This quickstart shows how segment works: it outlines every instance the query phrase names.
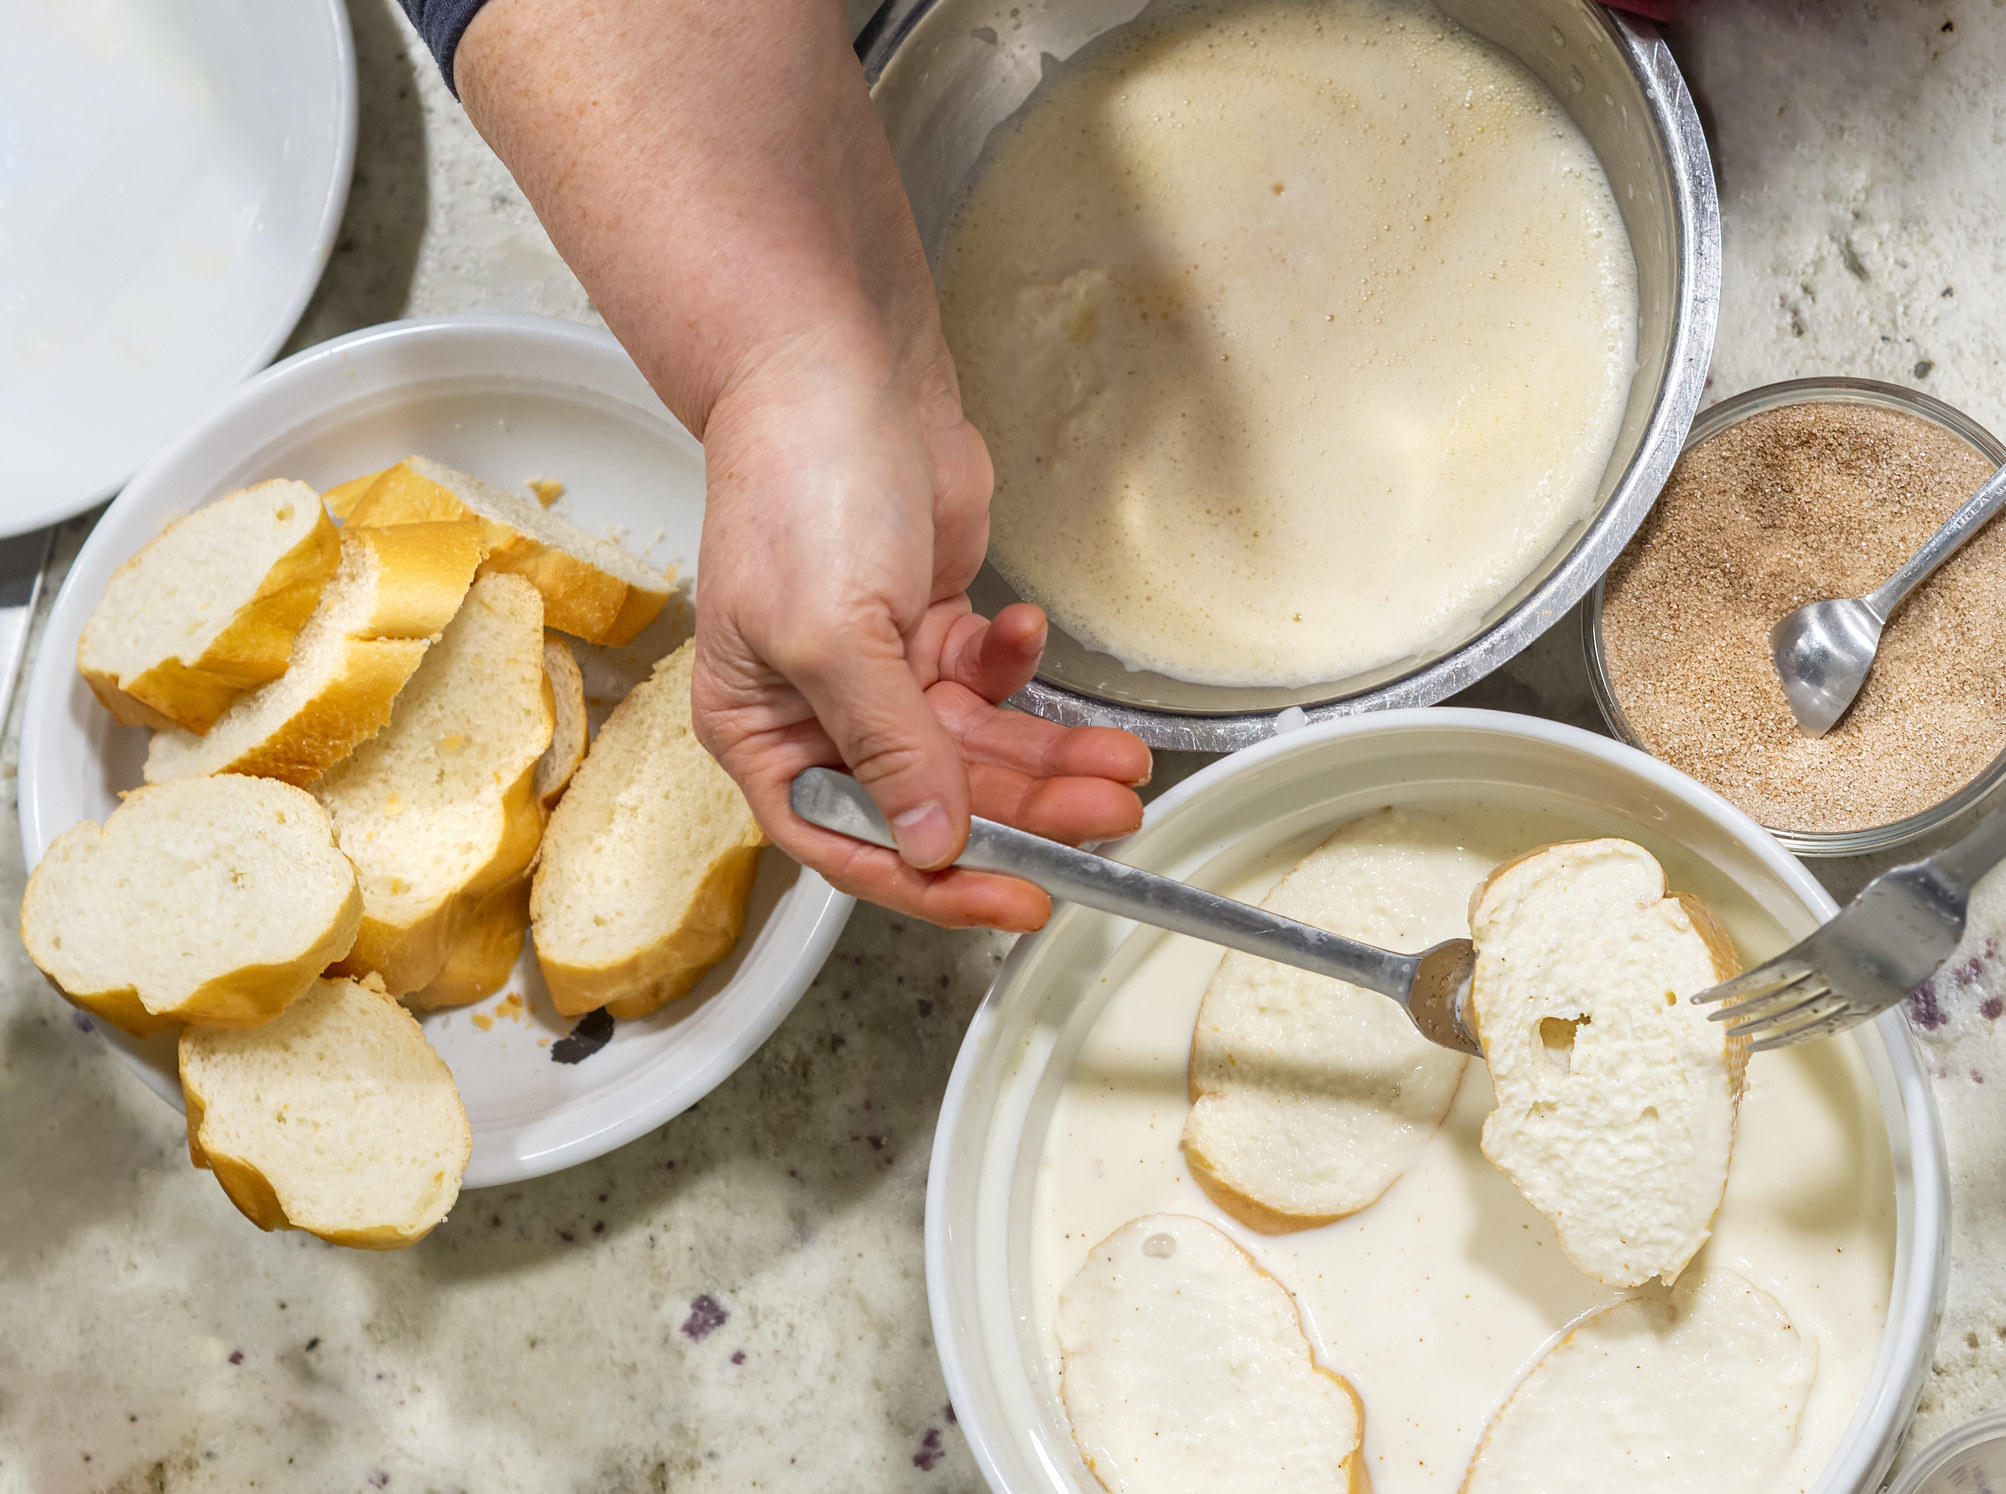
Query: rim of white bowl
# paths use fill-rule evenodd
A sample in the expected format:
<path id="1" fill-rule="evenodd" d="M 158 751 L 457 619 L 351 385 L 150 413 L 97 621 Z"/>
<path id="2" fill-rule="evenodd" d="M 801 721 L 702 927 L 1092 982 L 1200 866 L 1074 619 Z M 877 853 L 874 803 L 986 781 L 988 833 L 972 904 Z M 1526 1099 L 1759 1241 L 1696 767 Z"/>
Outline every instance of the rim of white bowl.
<path id="1" fill-rule="evenodd" d="M 1898 1232 L 1888 1319 L 1865 1393 L 1811 1494 L 1870 1494 L 1885 1476 L 1915 1411 L 1944 1302 L 1949 1250 L 1949 1180 L 1940 1122 L 1914 1039 L 1897 1007 L 1875 1019 L 1906 1122 L 1908 1156 L 1892 1156 L 1898 1191 L 1906 1160 L 1911 1190 L 1908 1238 Z M 1580 751 L 1627 770 L 1656 790 L 1724 826 L 1825 920 L 1838 910 L 1828 891 L 1769 832 L 1716 793 L 1646 753 L 1603 735 L 1541 718 L 1468 708 L 1418 707 L 1305 723 L 1208 765 L 1152 801 L 1134 835 L 1100 849 L 1118 857 L 1216 784 L 1326 740 L 1403 731 L 1422 725 L 1483 730 Z M 1010 1486 L 973 1385 L 970 1344 L 964 1343 L 948 1293 L 949 1244 L 955 1221 L 947 1218 L 947 1180 L 976 1067 L 995 1040 L 999 1006 L 1021 968 L 1064 920 L 1109 916 L 1067 905 L 1040 931 L 1019 940 L 1000 967 L 964 1036 L 944 1095 L 928 1168 L 924 1253 L 930 1321 L 950 1400 L 986 1484 L 996 1494 L 1050 1494 Z"/>

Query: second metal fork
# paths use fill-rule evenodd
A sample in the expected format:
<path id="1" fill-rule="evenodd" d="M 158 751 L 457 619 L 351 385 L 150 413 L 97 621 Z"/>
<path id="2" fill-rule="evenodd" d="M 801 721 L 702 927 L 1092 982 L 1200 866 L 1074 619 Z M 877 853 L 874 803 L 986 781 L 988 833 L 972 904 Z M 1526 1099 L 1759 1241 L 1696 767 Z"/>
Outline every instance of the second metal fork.
<path id="1" fill-rule="evenodd" d="M 1749 1038 L 1751 1051 L 1762 1051 L 1832 1035 L 1879 1015 L 1929 978 L 1951 956 L 1964 932 L 1969 894 L 1977 879 L 2006 856 L 2006 812 L 1996 812 L 1946 848 L 1922 860 L 1896 867 L 1874 879 L 1833 919 L 1785 953 L 1733 979 L 1691 997 L 1694 1002 L 1718 1005 L 1710 1019 L 1728 1023 L 1730 1035 Z"/>

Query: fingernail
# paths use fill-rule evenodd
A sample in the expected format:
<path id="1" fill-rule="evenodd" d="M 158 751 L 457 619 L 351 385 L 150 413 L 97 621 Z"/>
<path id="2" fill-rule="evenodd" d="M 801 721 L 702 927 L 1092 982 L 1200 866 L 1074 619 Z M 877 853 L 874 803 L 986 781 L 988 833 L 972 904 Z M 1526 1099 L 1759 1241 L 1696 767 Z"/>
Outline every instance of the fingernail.
<path id="1" fill-rule="evenodd" d="M 900 813 L 891 822 L 900 855 L 909 864 L 921 869 L 937 868 L 949 859 L 953 849 L 952 826 L 942 806 L 937 803 L 928 803 Z"/>

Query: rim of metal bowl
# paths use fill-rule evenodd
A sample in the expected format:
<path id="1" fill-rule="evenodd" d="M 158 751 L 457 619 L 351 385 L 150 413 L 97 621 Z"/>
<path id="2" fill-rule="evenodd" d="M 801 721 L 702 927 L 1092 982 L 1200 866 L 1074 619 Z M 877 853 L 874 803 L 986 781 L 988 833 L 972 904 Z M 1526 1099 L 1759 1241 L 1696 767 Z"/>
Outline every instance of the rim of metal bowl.
<path id="1" fill-rule="evenodd" d="M 1801 403 L 1859 403 L 1925 418 L 1961 437 L 1997 465 L 2006 466 L 2006 444 L 1966 414 L 1918 390 L 1878 381 L 1841 376 L 1784 381 L 1746 390 L 1710 408 L 1695 421 L 1679 455 L 1742 421 L 1770 410 Z M 2006 749 L 1959 789 L 1932 807 L 1897 821 L 1850 831 L 1818 832 L 1764 826 L 1781 844 L 1798 856 L 1833 857 L 1864 854 L 1888 849 L 1922 838 L 1968 810 L 2006 778 Z M 1642 751 L 1652 752 L 1630 724 L 1610 680 L 1601 634 L 1606 579 L 1598 579 L 1589 595 L 1583 621 L 1583 644 L 1592 693 L 1605 723 L 1614 737 Z"/>
<path id="2" fill-rule="evenodd" d="M 1667 378 L 1658 392 L 1644 439 L 1606 503 L 1561 562 L 1503 617 L 1476 636 L 1396 679 L 1332 700 L 1247 713 L 1211 714 L 1162 710 L 1107 701 L 1035 677 L 1009 703 L 1059 724 L 1115 726 L 1130 731 L 1156 749 L 1232 752 L 1300 725 L 1385 709 L 1431 705 L 1482 679 L 1529 646 L 1589 593 L 1647 515 L 1681 451 L 1680 441 L 1703 396 L 1718 314 L 1721 277 L 1720 215 L 1711 159 L 1695 106 L 1676 62 L 1654 26 L 1593 6 L 1620 45 L 1667 149 L 1681 282 Z M 887 0 L 859 33 L 855 46 L 867 80 L 874 84 L 901 45 L 938 0 Z"/>

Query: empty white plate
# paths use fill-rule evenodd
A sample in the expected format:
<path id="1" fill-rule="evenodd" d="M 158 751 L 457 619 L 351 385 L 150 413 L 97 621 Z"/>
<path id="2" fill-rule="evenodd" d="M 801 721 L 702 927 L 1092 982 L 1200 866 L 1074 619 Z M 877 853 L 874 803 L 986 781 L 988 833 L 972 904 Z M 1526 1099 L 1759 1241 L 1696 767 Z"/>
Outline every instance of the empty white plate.
<path id="1" fill-rule="evenodd" d="M 27 692 L 20 752 L 20 812 L 25 860 L 32 868 L 53 838 L 83 818 L 102 821 L 141 776 L 147 733 L 115 725 L 74 670 L 75 643 L 111 572 L 178 514 L 253 481 L 289 476 L 323 489 L 418 451 L 506 487 L 545 477 L 567 486 L 555 512 L 692 579 L 703 511 L 703 451 L 661 405 L 615 339 L 596 329 L 534 317 L 481 316 L 389 324 L 319 345 L 261 374 L 130 482 L 85 544 L 54 607 Z M 502 992 L 472 1007 L 425 1015 L 425 1031 L 453 1070 L 474 1129 L 469 1188 L 516 1181 L 586 1161 L 659 1125 L 708 1092 L 761 1044 L 804 993 L 844 926 L 853 902 L 773 848 L 764 851 L 744 937 L 731 958 L 707 974 L 694 993 L 646 1019 L 612 1024 L 609 1041 L 552 1012 L 529 950 Z M 688 607 L 677 602 L 628 650 L 576 647 L 598 715 L 688 628 Z M 168 1102 L 181 1104 L 172 1034 L 141 1043 L 98 1023 L 106 1038 Z"/>
<path id="2" fill-rule="evenodd" d="M 165 443 L 270 360 L 296 322 L 318 280 L 336 234 L 349 183 L 355 136 L 356 85 L 349 27 L 341 0 L 0 0 L 0 448 L 7 452 L 8 482 L 0 503 L 0 537 L 56 523 L 108 497 Z"/>

